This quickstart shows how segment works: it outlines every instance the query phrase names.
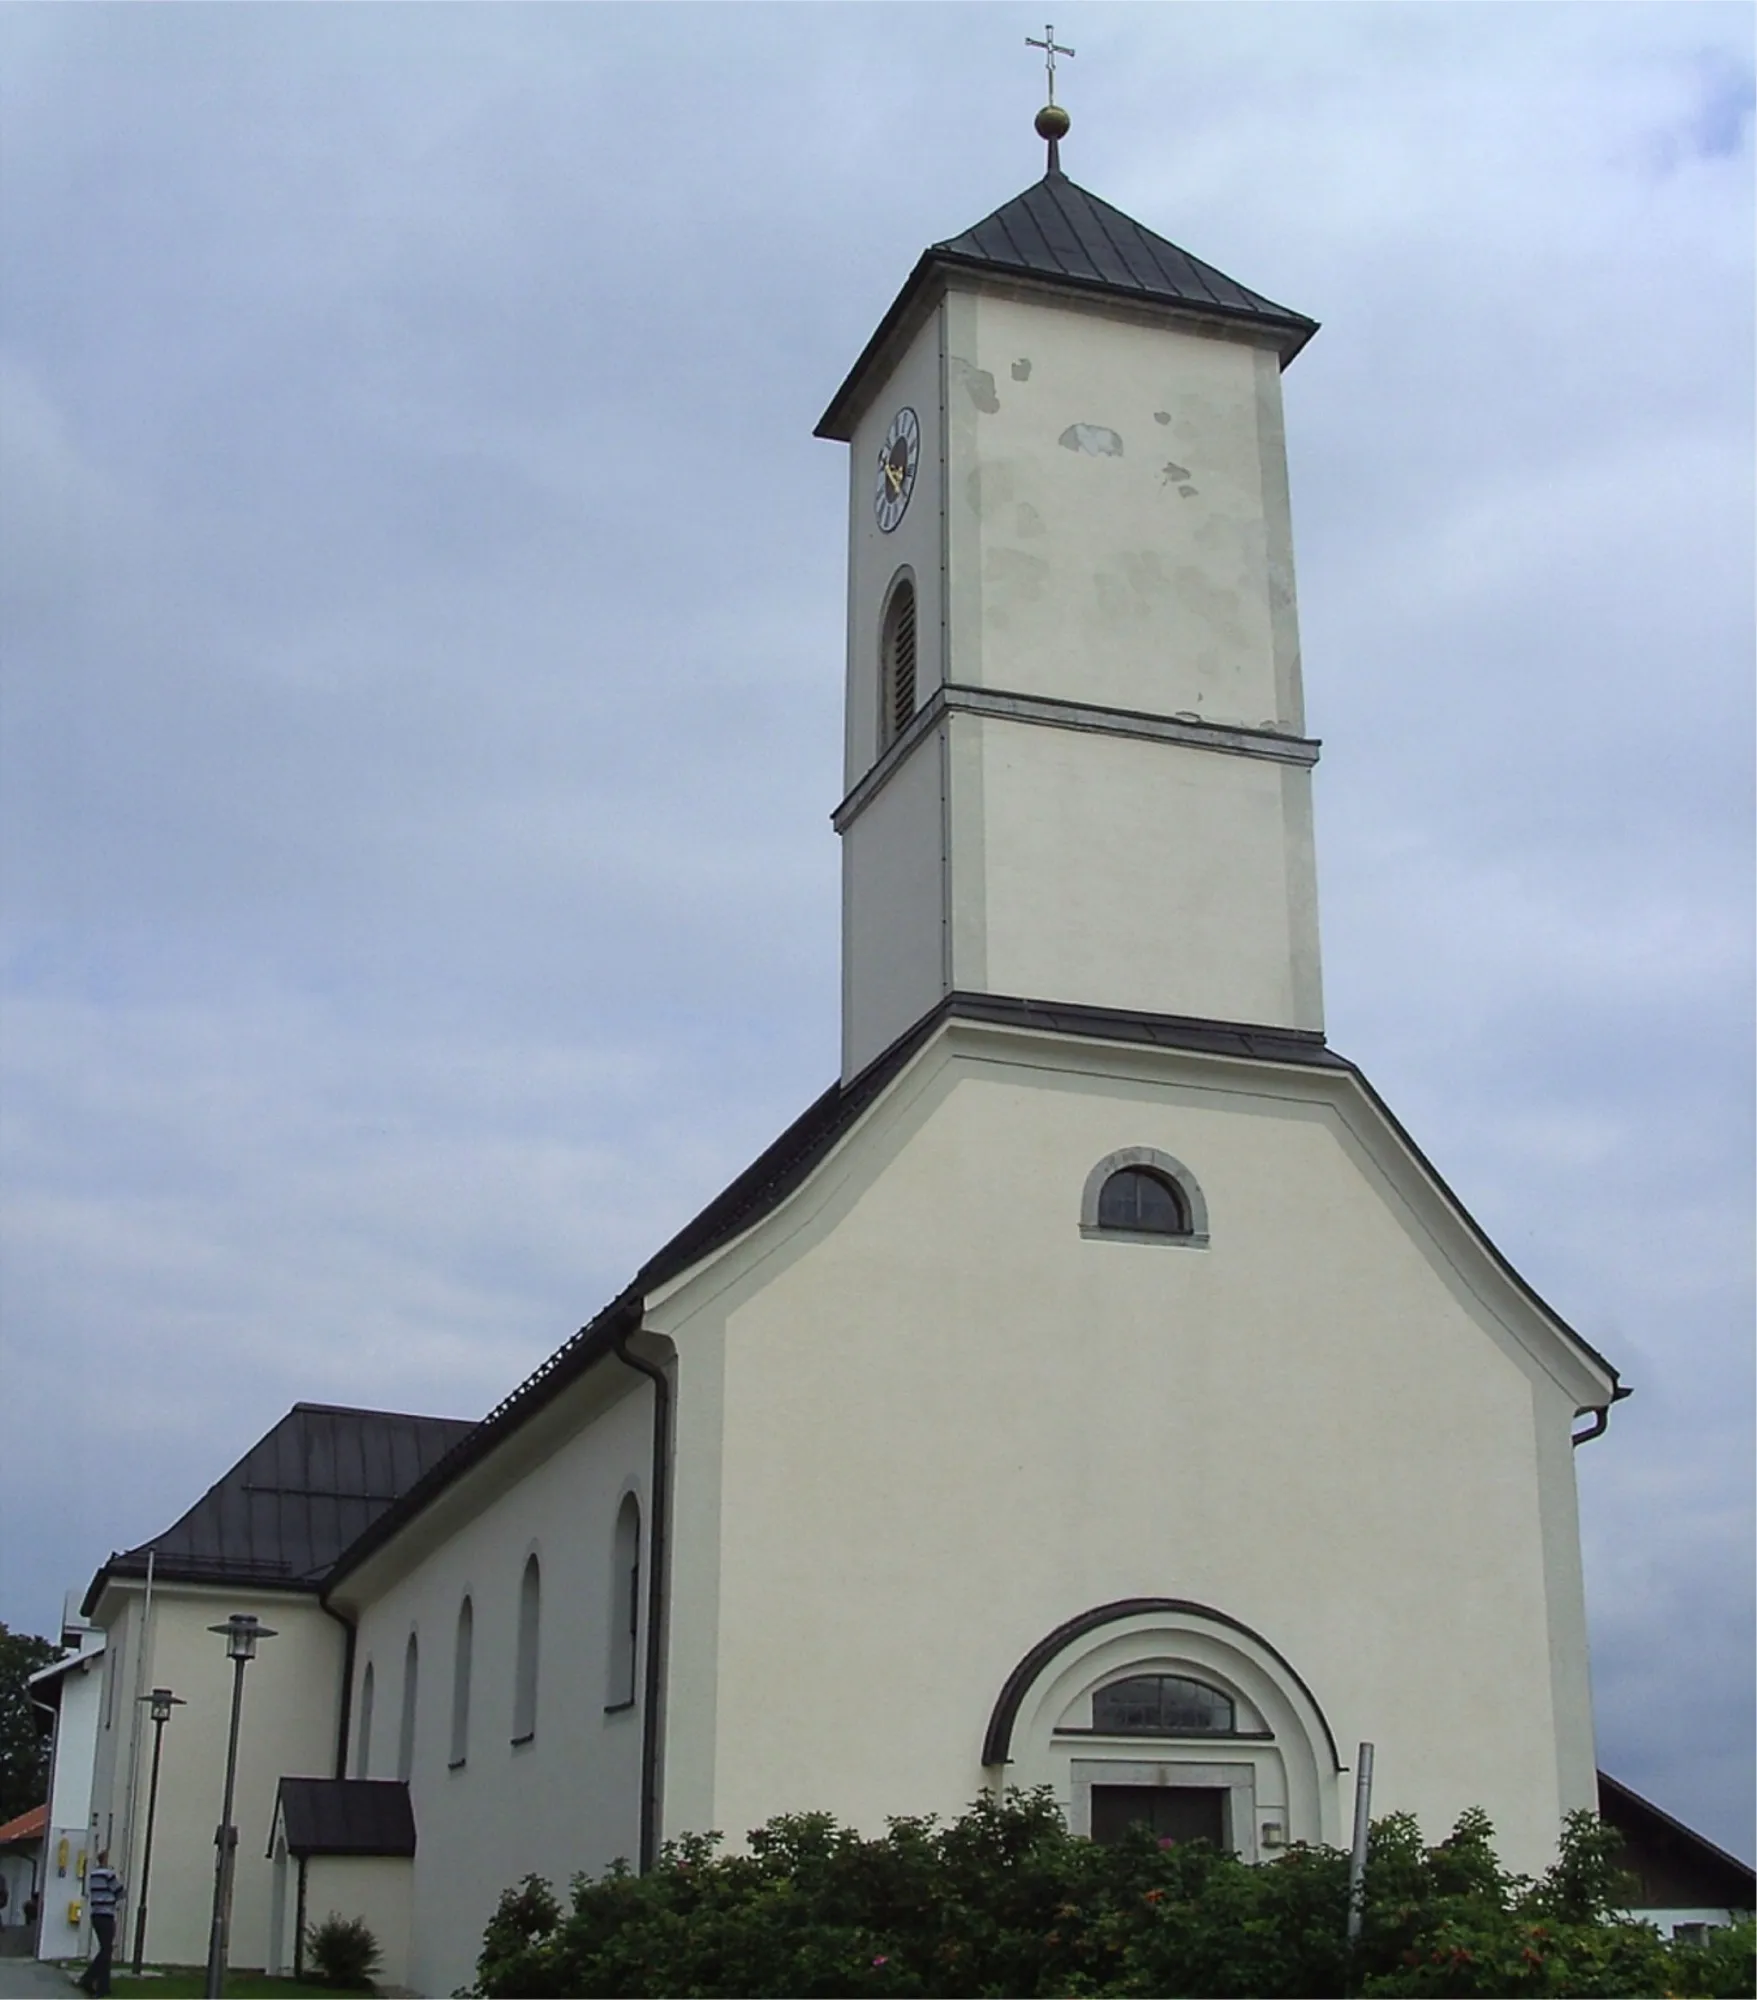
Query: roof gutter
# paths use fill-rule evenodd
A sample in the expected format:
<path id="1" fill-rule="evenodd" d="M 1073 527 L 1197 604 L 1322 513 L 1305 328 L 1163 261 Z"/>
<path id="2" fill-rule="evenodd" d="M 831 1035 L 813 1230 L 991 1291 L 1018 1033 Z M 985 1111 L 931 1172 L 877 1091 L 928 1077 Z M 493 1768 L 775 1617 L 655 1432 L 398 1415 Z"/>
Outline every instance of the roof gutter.
<path id="1" fill-rule="evenodd" d="M 661 1710 L 664 1666 L 662 1636 L 667 1587 L 668 1551 L 668 1497 L 672 1390 L 664 1369 L 630 1351 L 627 1342 L 633 1329 L 619 1324 L 613 1340 L 615 1356 L 629 1368 L 648 1377 L 653 1385 L 653 1420 L 647 1574 L 648 1590 L 641 1757 L 639 1863 L 641 1873 L 650 1872 L 658 1860 L 661 1830 Z"/>
<path id="2" fill-rule="evenodd" d="M 1576 1448 L 1603 1435 L 1608 1427 L 1609 1410 L 1617 1402 L 1625 1399 L 1633 1393 L 1631 1387 L 1618 1382 L 1608 1403 L 1591 1411 L 1592 1423 L 1585 1429 L 1571 1435 L 1570 1442 L 1572 1447 Z"/>

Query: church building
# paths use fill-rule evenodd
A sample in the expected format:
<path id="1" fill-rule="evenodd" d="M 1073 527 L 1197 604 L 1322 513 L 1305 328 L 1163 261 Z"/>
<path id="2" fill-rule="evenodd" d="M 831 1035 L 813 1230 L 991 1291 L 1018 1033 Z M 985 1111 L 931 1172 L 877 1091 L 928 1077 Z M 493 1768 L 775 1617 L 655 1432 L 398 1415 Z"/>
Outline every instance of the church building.
<path id="1" fill-rule="evenodd" d="M 1061 114 L 1043 114 L 1049 173 L 978 224 L 925 250 L 820 420 L 850 459 L 845 761 L 833 822 L 842 847 L 842 1072 L 824 1094 L 542 1367 L 476 1426 L 301 1407 L 210 1497 L 203 1518 L 105 1564 L 84 1608 L 106 1630 L 115 1741 L 155 1684 L 179 1693 L 180 1776 L 167 1739 L 148 1957 L 202 1958 L 230 1670 L 209 1624 L 246 1610 L 276 1630 L 248 1671 L 233 1960 L 290 1965 L 302 1915 L 367 1914 L 393 1983 L 434 1994 L 467 1982 L 494 1902 L 518 1878 L 651 1863 L 666 1838 L 817 1808 L 876 1832 L 889 1814 L 957 1813 L 983 1789 L 1051 1785 L 1075 1831 L 1103 1840 L 1134 1819 L 1261 1859 L 1294 1842 L 1347 1841 L 1358 1743 L 1376 1746 L 1375 1814 L 1407 1809 L 1437 1838 L 1468 1805 L 1487 1809 L 1511 1868 L 1545 1866 L 1566 1812 L 1598 1803 L 1572 1448 L 1603 1430 L 1619 1378 L 1493 1246 L 1324 1024 L 1312 815 L 1281 383 L 1317 327 L 1126 217 L 1060 171 Z M 142 1755 L 111 1748 L 92 1809 L 138 1869 Z"/>

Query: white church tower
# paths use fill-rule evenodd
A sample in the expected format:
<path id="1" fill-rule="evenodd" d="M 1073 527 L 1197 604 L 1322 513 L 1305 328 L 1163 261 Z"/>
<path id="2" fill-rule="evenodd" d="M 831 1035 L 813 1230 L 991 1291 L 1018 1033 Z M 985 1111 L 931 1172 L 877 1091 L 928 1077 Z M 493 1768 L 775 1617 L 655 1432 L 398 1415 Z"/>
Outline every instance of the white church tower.
<path id="1" fill-rule="evenodd" d="M 1309 782 L 1318 747 L 1305 736 L 1279 374 L 1316 325 L 1224 277 L 1052 170 L 983 222 L 926 252 L 821 421 L 818 434 L 852 444 L 845 799 L 837 814 L 844 878 L 844 1077 L 851 1077 L 950 992 L 991 993 L 1312 1031 L 1323 1028 Z"/>

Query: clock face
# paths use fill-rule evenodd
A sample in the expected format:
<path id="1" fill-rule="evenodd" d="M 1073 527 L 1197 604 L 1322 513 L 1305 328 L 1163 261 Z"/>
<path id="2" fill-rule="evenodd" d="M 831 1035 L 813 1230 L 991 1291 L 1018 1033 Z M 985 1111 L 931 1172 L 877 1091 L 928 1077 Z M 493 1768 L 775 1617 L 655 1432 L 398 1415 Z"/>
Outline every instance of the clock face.
<path id="1" fill-rule="evenodd" d="M 875 517 L 882 532 L 889 533 L 898 526 L 908 506 L 915 480 L 920 452 L 920 431 L 918 419 L 912 408 L 904 407 L 892 418 L 880 452 L 874 498 Z"/>

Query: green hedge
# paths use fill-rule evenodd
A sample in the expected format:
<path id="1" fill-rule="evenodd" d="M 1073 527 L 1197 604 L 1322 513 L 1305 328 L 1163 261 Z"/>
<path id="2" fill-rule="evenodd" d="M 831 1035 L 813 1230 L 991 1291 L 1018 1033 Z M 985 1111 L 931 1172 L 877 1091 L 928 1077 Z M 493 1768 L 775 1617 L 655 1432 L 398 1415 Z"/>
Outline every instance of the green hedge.
<path id="1" fill-rule="evenodd" d="M 680 1839 L 643 1878 L 618 1867 L 599 1880 L 575 1879 L 567 1908 L 537 1877 L 506 1893 L 486 1933 L 476 1989 L 483 1996 L 1183 1995 L 1194 1996 L 1475 1995 L 1753 1995 L 1752 1928 L 1725 1932 L 1698 1950 L 1663 1942 L 1652 1927 L 1618 1920 L 1617 1835 L 1586 1813 L 1570 1817 L 1555 1865 L 1538 1881 L 1507 1875 L 1496 1861 L 1487 1817 L 1467 1812 L 1446 1841 L 1426 1849 L 1408 1815 L 1374 1826 L 1361 1943 L 1351 1964 L 1344 1957 L 1348 1857 L 1336 1849 L 1300 1846 L 1256 1867 L 1202 1844 L 1162 1845 L 1142 1828 L 1114 1846 L 1071 1837 L 1048 1793 L 979 1800 L 955 1823 L 897 1818 L 883 1838 L 867 1840 L 820 1814 L 781 1817 L 751 1835 L 747 1853 L 721 1855 L 717 1835 Z"/>

